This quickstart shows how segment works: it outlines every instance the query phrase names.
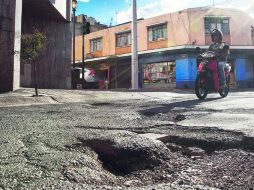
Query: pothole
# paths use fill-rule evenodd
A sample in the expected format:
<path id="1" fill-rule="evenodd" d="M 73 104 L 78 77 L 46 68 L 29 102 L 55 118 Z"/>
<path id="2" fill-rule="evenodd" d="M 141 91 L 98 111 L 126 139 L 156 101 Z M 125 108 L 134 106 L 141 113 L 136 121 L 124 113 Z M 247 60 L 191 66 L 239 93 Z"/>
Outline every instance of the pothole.
<path id="1" fill-rule="evenodd" d="M 174 117 L 174 121 L 182 121 L 186 119 L 186 116 L 181 114 L 179 114 Z"/>
<path id="2" fill-rule="evenodd" d="M 187 127 L 179 125 L 163 125 L 161 126 L 157 126 L 144 131 L 146 132 L 141 135 L 148 138 L 153 140 L 160 141 L 166 145 L 172 152 L 179 152 L 184 155 L 190 157 L 195 156 L 199 156 L 210 155 L 217 151 L 223 151 L 231 149 L 235 149 L 242 150 L 248 152 L 254 152 L 254 137 L 247 137 L 244 133 L 225 130 L 209 127 Z"/>
<path id="3" fill-rule="evenodd" d="M 105 102 L 97 102 L 90 105 L 95 106 L 107 106 L 111 105 L 111 103 Z"/>
<path id="4" fill-rule="evenodd" d="M 105 169 L 116 175 L 126 175 L 132 173 L 132 172 L 144 169 L 151 169 L 161 163 L 160 162 L 160 161 L 155 158 L 151 158 L 146 150 L 136 150 L 128 149 L 117 147 L 115 143 L 109 140 L 101 140 L 95 139 L 93 140 L 82 140 L 83 145 L 89 147 L 95 151 L 98 155 L 98 159 L 102 162 Z"/>
<path id="5" fill-rule="evenodd" d="M 111 133 L 106 134 L 106 132 L 102 135 L 97 135 L 93 138 L 81 137 L 78 138 L 78 143 L 71 145 L 66 145 L 66 148 L 73 149 L 79 149 L 82 147 L 89 147 L 92 151 L 96 153 L 98 159 L 102 164 L 104 169 L 117 176 L 124 176 L 143 170 L 151 170 L 156 167 L 164 163 L 170 159 L 172 155 L 168 148 L 160 141 L 154 141 L 150 139 L 141 136 L 137 134 L 132 132 L 122 131 L 111 131 Z"/>
<path id="6" fill-rule="evenodd" d="M 197 138 L 180 136 L 174 136 L 168 135 L 170 136 L 165 136 L 158 139 L 159 140 L 165 144 L 169 149 L 175 151 L 179 151 L 186 155 L 191 156 L 197 156 L 202 155 L 205 153 L 201 150 L 204 150 L 207 155 L 211 154 L 215 152 L 216 151 L 221 151 L 231 149 L 240 149 L 245 151 L 254 152 L 254 138 L 250 137 L 243 136 L 242 138 L 222 139 L 204 139 L 206 138 L 201 139 Z"/>

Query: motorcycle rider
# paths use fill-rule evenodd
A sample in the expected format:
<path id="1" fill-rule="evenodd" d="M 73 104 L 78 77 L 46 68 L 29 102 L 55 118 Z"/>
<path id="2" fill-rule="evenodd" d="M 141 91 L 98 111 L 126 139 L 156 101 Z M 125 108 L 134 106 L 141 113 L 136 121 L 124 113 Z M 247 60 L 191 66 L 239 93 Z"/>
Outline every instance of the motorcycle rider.
<path id="1" fill-rule="evenodd" d="M 229 46 L 222 42 L 223 38 L 223 35 L 221 31 L 217 29 L 214 29 L 211 33 L 211 39 L 212 37 L 213 44 L 211 44 L 208 50 L 211 51 L 212 51 L 218 54 L 218 70 L 220 82 L 221 89 L 225 88 L 226 86 L 226 80 L 225 73 L 224 71 L 227 60 L 227 58 L 229 54 Z"/>

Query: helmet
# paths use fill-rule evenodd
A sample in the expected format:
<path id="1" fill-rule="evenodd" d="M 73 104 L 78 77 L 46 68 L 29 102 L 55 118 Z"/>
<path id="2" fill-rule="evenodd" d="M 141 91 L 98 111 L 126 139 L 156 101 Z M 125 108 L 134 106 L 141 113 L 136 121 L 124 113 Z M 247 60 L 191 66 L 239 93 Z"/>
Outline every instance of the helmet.
<path id="1" fill-rule="evenodd" d="M 214 43 L 214 38 L 215 36 L 219 36 L 220 37 L 220 41 L 222 41 L 223 35 L 221 31 L 217 29 L 213 29 L 215 30 L 212 30 L 211 35 L 212 40 Z"/>

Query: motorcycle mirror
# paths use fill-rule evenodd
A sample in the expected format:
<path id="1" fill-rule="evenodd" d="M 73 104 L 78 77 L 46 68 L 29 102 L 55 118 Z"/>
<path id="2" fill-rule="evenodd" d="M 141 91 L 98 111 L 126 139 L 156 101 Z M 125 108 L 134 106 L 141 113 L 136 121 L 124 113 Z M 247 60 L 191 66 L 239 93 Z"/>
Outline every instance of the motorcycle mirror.
<path id="1" fill-rule="evenodd" d="M 223 48 L 224 50 L 228 50 L 229 49 L 229 45 L 225 45 Z"/>
<path id="2" fill-rule="evenodd" d="M 196 51 L 199 51 L 200 53 L 201 49 L 200 47 L 196 47 Z"/>

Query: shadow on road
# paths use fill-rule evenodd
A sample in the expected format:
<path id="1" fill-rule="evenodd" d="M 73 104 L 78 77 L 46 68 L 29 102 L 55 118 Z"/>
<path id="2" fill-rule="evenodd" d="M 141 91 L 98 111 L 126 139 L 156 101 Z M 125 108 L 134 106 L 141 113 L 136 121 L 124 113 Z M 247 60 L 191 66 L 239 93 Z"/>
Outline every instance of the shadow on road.
<path id="1" fill-rule="evenodd" d="M 141 114 L 148 117 L 158 115 L 156 114 L 163 113 L 167 113 L 171 111 L 173 110 L 171 109 L 177 108 L 175 107 L 182 109 L 180 108 L 188 109 L 192 109 L 196 107 L 196 106 L 205 102 L 209 102 L 221 99 L 223 98 L 219 97 L 217 98 L 207 98 L 206 100 L 202 100 L 202 101 L 198 99 L 188 100 L 175 102 L 168 104 L 161 104 L 157 107 L 152 108 L 143 110 L 140 111 Z M 210 111 L 214 112 L 216 110 L 208 110 L 206 111 Z"/>

